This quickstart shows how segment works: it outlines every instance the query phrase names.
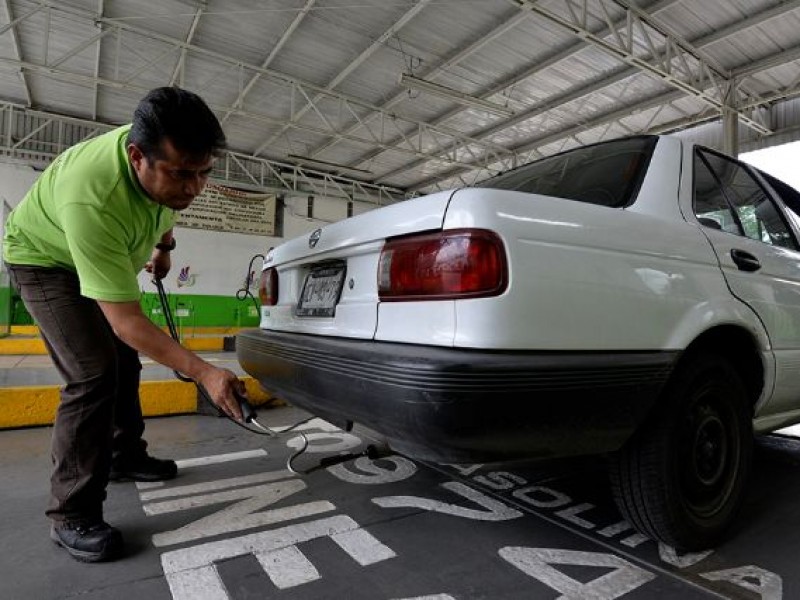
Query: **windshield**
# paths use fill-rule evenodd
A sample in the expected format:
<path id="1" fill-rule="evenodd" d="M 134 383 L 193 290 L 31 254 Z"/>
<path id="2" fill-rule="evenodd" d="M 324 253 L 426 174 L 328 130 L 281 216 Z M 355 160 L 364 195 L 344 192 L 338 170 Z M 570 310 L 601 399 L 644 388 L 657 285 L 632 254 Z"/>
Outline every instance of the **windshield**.
<path id="1" fill-rule="evenodd" d="M 523 166 L 480 183 L 480 187 L 533 193 L 611 207 L 623 207 L 631 204 L 643 178 L 657 139 L 653 136 L 640 136 L 596 144 L 567 151 Z"/>

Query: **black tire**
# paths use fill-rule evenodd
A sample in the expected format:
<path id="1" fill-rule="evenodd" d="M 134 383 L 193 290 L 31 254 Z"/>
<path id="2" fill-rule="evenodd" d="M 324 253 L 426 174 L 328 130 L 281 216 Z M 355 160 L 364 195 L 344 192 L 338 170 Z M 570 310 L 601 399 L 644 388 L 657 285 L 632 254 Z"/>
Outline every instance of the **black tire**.
<path id="1" fill-rule="evenodd" d="M 751 465 L 753 448 L 752 409 L 743 384 L 730 362 L 719 356 L 708 354 L 686 356 L 673 375 L 659 402 L 657 413 L 612 459 L 610 471 L 613 492 L 620 511 L 630 524 L 646 535 L 683 551 L 697 551 L 714 547 L 725 537 L 742 503 Z"/>

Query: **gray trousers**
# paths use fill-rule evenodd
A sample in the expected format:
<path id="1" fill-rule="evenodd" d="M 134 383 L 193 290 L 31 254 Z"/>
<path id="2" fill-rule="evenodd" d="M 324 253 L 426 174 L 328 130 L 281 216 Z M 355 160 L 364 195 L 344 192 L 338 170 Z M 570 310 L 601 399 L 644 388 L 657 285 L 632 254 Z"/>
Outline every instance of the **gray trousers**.
<path id="1" fill-rule="evenodd" d="M 144 452 L 146 445 L 141 438 L 144 428 L 138 393 L 141 365 L 137 352 L 120 340 L 114 333 L 96 301 L 80 296 L 78 275 L 66 269 L 8 265 L 12 281 L 28 310 L 38 325 L 48 351 L 65 384 L 61 391 L 52 437 L 52 457 L 54 469 L 51 479 L 51 498 L 46 513 L 54 521 L 77 521 L 102 518 L 102 504 L 105 499 L 112 456 Z"/>

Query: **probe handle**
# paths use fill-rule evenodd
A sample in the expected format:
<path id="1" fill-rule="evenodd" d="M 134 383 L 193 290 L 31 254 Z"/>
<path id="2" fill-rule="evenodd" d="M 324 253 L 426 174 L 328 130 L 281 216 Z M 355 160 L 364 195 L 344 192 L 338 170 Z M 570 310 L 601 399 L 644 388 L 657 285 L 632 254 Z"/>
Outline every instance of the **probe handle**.
<path id="1" fill-rule="evenodd" d="M 245 397 L 238 392 L 234 390 L 234 395 L 238 402 L 245 423 L 250 423 L 258 416 L 255 410 Z"/>

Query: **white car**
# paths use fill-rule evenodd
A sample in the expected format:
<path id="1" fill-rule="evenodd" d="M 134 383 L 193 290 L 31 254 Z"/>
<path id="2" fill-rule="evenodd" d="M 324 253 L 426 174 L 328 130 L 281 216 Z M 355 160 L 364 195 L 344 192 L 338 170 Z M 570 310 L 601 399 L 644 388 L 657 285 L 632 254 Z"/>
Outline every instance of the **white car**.
<path id="1" fill-rule="evenodd" d="M 787 185 L 744 164 L 673 137 L 639 136 L 575 149 L 529 164 L 475 186 L 442 192 L 392 205 L 325 227 L 276 247 L 268 254 L 262 276 L 262 327 L 240 333 L 236 346 L 241 366 L 281 398 L 346 428 L 355 421 L 384 435 L 392 448 L 411 457 L 451 463 L 480 462 L 607 452 L 613 488 L 622 514 L 642 532 L 684 550 L 702 549 L 718 542 L 730 528 L 742 499 L 751 460 L 753 434 L 772 431 L 800 421 L 800 255 L 798 243 L 800 195 Z"/>

